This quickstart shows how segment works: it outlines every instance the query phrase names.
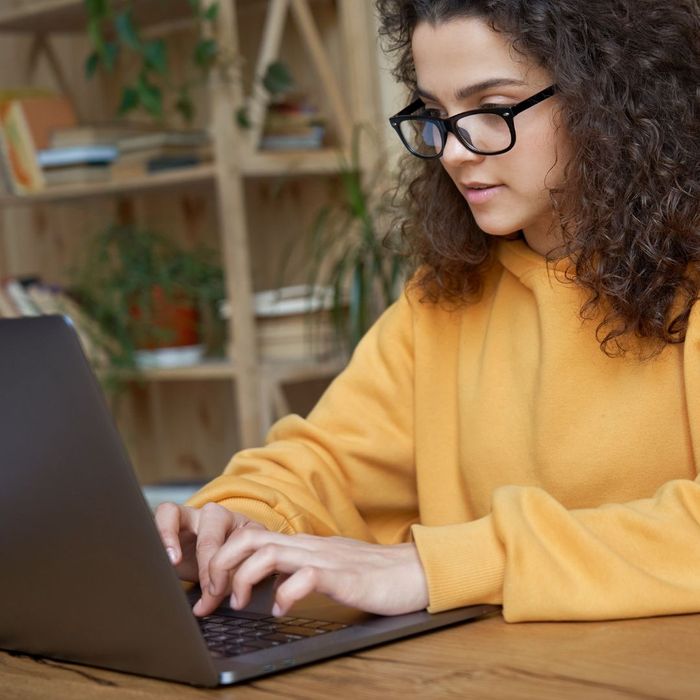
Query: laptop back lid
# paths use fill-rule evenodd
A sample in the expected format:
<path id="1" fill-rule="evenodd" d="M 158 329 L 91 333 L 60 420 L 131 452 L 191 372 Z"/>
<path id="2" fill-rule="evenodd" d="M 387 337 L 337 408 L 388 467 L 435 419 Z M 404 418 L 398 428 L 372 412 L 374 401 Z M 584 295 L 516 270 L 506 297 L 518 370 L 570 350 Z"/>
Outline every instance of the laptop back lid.
<path id="1" fill-rule="evenodd" d="M 69 321 L 61 316 L 0 320 L 0 559 L 3 568 L 0 577 L 0 648 L 203 685 L 216 685 L 218 676 L 152 522 L 151 517 L 106 404 Z"/>

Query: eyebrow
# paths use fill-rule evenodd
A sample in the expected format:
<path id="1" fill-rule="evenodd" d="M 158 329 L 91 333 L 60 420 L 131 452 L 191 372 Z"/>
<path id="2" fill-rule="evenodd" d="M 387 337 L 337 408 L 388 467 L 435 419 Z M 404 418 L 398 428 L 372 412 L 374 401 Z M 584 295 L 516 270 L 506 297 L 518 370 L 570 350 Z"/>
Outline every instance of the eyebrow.
<path id="1" fill-rule="evenodd" d="M 526 84 L 524 81 L 512 78 L 493 78 L 457 89 L 454 94 L 456 100 L 461 101 L 466 99 L 482 91 L 499 87 L 503 87 L 522 86 Z M 426 98 L 436 102 L 440 102 L 434 95 L 417 85 L 417 95 L 422 98 Z"/>

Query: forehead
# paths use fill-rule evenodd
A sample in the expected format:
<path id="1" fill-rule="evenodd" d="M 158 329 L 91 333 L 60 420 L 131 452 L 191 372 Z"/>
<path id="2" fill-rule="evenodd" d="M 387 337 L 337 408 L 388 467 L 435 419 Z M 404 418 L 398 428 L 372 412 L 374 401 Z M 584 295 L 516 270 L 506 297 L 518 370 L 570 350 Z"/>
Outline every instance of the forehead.
<path id="1" fill-rule="evenodd" d="M 417 25 L 412 36 L 412 51 L 419 86 L 435 93 L 442 90 L 451 90 L 493 78 L 510 78 L 533 84 L 542 79 L 541 70 L 528 58 L 514 49 L 511 39 L 507 34 L 493 30 L 485 20 L 473 17 L 454 19 L 436 24 L 422 22 Z"/>

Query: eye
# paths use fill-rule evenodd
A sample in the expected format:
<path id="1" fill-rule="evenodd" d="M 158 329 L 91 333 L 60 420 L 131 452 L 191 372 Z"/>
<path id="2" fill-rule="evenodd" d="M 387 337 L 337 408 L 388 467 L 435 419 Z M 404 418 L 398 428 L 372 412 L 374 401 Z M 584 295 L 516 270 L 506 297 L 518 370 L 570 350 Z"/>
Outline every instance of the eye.
<path id="1" fill-rule="evenodd" d="M 434 118 L 442 118 L 445 116 L 443 111 L 436 108 L 426 108 L 422 111 L 423 116 Z"/>
<path id="2" fill-rule="evenodd" d="M 479 106 L 480 109 L 504 108 L 510 109 L 515 105 L 508 103 L 484 103 Z"/>

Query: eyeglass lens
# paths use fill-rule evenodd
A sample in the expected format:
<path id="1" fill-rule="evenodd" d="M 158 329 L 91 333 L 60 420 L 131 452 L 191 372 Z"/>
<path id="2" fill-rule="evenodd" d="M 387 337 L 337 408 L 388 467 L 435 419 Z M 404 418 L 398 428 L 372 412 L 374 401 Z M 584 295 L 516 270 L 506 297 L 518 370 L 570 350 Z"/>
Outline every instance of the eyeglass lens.
<path id="1" fill-rule="evenodd" d="M 510 148 L 512 136 L 507 121 L 501 115 L 484 113 L 465 116 L 457 121 L 456 128 L 463 142 L 475 151 L 486 154 L 498 152 Z M 444 138 L 442 129 L 434 122 L 427 119 L 414 118 L 400 122 L 401 133 L 409 147 L 414 153 L 425 156 L 434 156 L 442 150 Z"/>

